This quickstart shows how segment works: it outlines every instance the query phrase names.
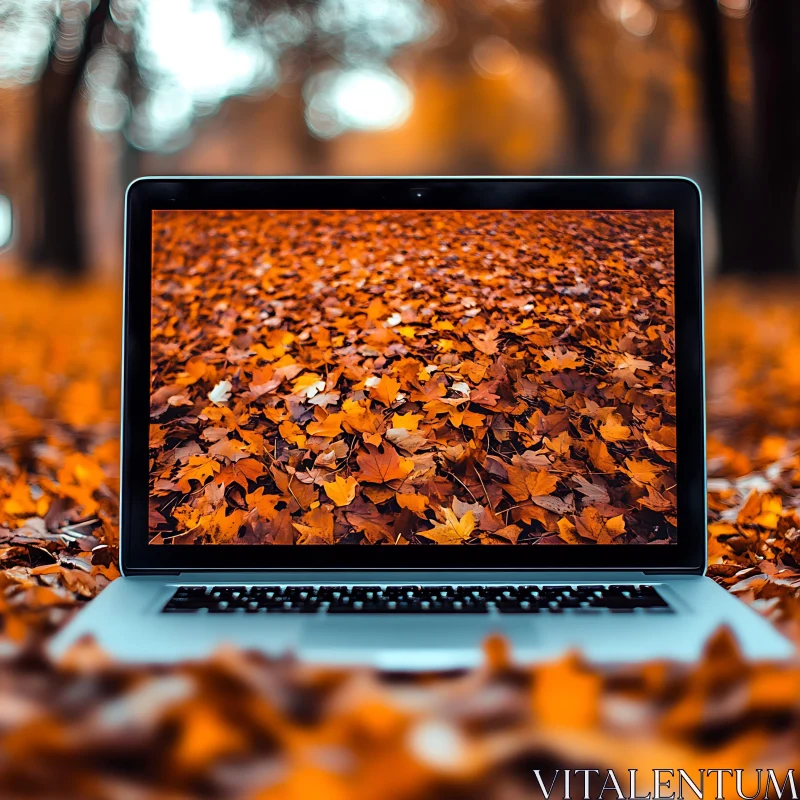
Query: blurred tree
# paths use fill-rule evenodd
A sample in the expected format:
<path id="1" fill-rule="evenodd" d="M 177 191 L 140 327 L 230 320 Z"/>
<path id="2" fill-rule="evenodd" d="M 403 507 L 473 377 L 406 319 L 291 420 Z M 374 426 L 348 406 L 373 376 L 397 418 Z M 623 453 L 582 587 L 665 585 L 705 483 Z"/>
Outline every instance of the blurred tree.
<path id="1" fill-rule="evenodd" d="M 85 67 L 92 49 L 100 43 L 109 8 L 109 0 L 100 0 L 86 18 L 78 3 L 65 4 L 59 19 L 44 69 L 36 87 L 34 147 L 37 186 L 36 232 L 29 263 L 39 267 L 54 268 L 71 275 L 79 275 L 86 267 L 78 168 L 76 163 L 75 110 Z"/>
<path id="2" fill-rule="evenodd" d="M 739 155 L 737 151 L 727 72 L 728 57 L 722 25 L 723 21 L 716 3 L 709 0 L 691 0 L 691 7 L 697 29 L 697 75 L 703 103 L 703 121 L 708 170 L 719 232 L 720 248 L 720 270 L 735 272 L 747 258 L 742 238 L 745 234 L 743 199 L 744 184 Z"/>
<path id="3" fill-rule="evenodd" d="M 570 148 L 562 165 L 556 165 L 557 169 L 567 173 L 591 175 L 598 170 L 599 138 L 592 101 L 582 71 L 581 62 L 574 44 L 574 33 L 570 28 L 569 22 L 577 13 L 586 13 L 586 4 L 581 0 L 546 0 L 543 9 L 545 20 L 546 49 L 553 69 L 561 85 L 566 115 L 567 134 Z"/>
<path id="4" fill-rule="evenodd" d="M 707 156 L 719 229 L 720 247 L 719 270 L 724 273 L 787 273 L 797 271 L 799 260 L 797 236 L 800 183 L 800 62 L 795 44 L 800 40 L 800 3 L 759 1 L 752 10 L 749 19 L 754 95 L 753 112 L 754 124 L 752 149 L 748 150 L 738 136 L 732 109 L 723 21 L 716 4 L 707 0 L 693 0 L 691 5 L 699 36 L 698 75 L 703 97 Z"/>
<path id="5" fill-rule="evenodd" d="M 121 183 L 126 184 L 138 175 L 140 151 L 172 152 L 189 144 L 197 119 L 214 113 L 227 98 L 239 95 L 261 96 L 289 83 L 298 100 L 298 144 L 307 170 L 324 175 L 329 147 L 323 142 L 351 129 L 378 129 L 403 122 L 411 107 L 411 91 L 387 65 L 396 51 L 427 38 L 435 28 L 436 18 L 424 0 L 400 0 L 378 3 L 368 0 L 93 0 L 67 0 L 45 7 L 52 23 L 49 49 L 36 89 L 35 161 L 37 172 L 37 231 L 28 261 L 78 275 L 87 267 L 81 213 L 82 196 L 75 154 L 74 116 L 81 90 L 84 86 L 90 123 L 99 132 L 122 136 Z M 16 2 L 13 11 L 22 24 L 32 25 L 23 4 Z"/>
<path id="6" fill-rule="evenodd" d="M 754 181 L 748 196 L 752 204 L 753 220 L 746 228 L 752 233 L 749 271 L 779 273 L 796 272 L 800 264 L 800 255 L 797 238 L 800 221 L 800 4 L 795 0 L 763 0 L 756 3 L 752 13 L 751 36 L 753 58 L 754 108 L 756 149 Z"/>

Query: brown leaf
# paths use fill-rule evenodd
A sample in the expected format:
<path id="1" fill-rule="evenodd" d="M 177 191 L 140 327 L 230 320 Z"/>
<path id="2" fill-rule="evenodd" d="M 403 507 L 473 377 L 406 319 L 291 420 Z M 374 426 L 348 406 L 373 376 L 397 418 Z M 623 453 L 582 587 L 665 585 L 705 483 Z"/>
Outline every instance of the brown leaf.
<path id="1" fill-rule="evenodd" d="M 409 459 L 400 457 L 397 452 L 391 445 L 384 443 L 379 447 L 369 444 L 365 446 L 366 452 L 362 452 L 356 457 L 361 471 L 359 478 L 364 481 L 374 483 L 384 483 L 395 479 L 403 480 L 413 468 L 413 462 Z"/>

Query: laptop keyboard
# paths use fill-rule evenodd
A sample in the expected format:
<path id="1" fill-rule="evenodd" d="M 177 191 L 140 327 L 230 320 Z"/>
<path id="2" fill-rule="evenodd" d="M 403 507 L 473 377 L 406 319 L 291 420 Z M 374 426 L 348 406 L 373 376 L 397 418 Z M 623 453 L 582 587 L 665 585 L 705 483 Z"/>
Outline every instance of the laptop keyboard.
<path id="1" fill-rule="evenodd" d="M 667 613 L 672 610 L 654 587 L 647 585 L 547 585 L 488 586 L 475 585 L 455 586 L 422 586 L 418 585 L 358 586 L 180 586 L 163 609 L 164 613 L 290 613 L 368 614 L 427 613 L 484 614 L 494 611 L 504 614 L 561 614 L 565 612 L 583 614 L 616 613 Z"/>

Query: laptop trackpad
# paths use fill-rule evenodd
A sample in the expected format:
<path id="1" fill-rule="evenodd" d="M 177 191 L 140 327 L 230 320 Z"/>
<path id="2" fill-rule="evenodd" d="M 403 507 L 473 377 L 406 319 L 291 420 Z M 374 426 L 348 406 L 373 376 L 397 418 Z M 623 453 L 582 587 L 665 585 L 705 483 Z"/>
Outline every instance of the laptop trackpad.
<path id="1" fill-rule="evenodd" d="M 402 649 L 435 649 L 458 650 L 479 648 L 488 635 L 498 633 L 513 639 L 520 637 L 528 643 L 532 639 L 533 625 L 528 619 L 498 620 L 482 615 L 472 615 L 460 617 L 443 615 L 429 616 L 376 615 L 338 617 L 326 616 L 316 619 L 303 629 L 301 637 L 301 646 L 317 649 L 334 649 L 339 648 L 373 650 Z"/>

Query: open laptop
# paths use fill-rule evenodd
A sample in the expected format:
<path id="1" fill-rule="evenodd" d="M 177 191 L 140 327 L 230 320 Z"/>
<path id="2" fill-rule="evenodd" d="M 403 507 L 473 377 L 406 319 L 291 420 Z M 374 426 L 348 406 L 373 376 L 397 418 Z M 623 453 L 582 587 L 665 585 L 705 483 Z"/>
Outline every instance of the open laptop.
<path id="1" fill-rule="evenodd" d="M 599 662 L 697 658 L 710 632 L 727 624 L 750 656 L 780 657 L 793 650 L 771 625 L 704 576 L 706 540 L 700 193 L 687 179 L 393 178 L 149 178 L 134 182 L 127 193 L 120 561 L 123 574 L 54 640 L 56 654 L 89 633 L 121 660 L 164 661 L 204 656 L 223 643 L 328 662 L 370 663 L 386 669 L 454 668 L 478 664 L 486 635 L 503 633 L 520 659 L 545 659 L 573 648 Z"/>

